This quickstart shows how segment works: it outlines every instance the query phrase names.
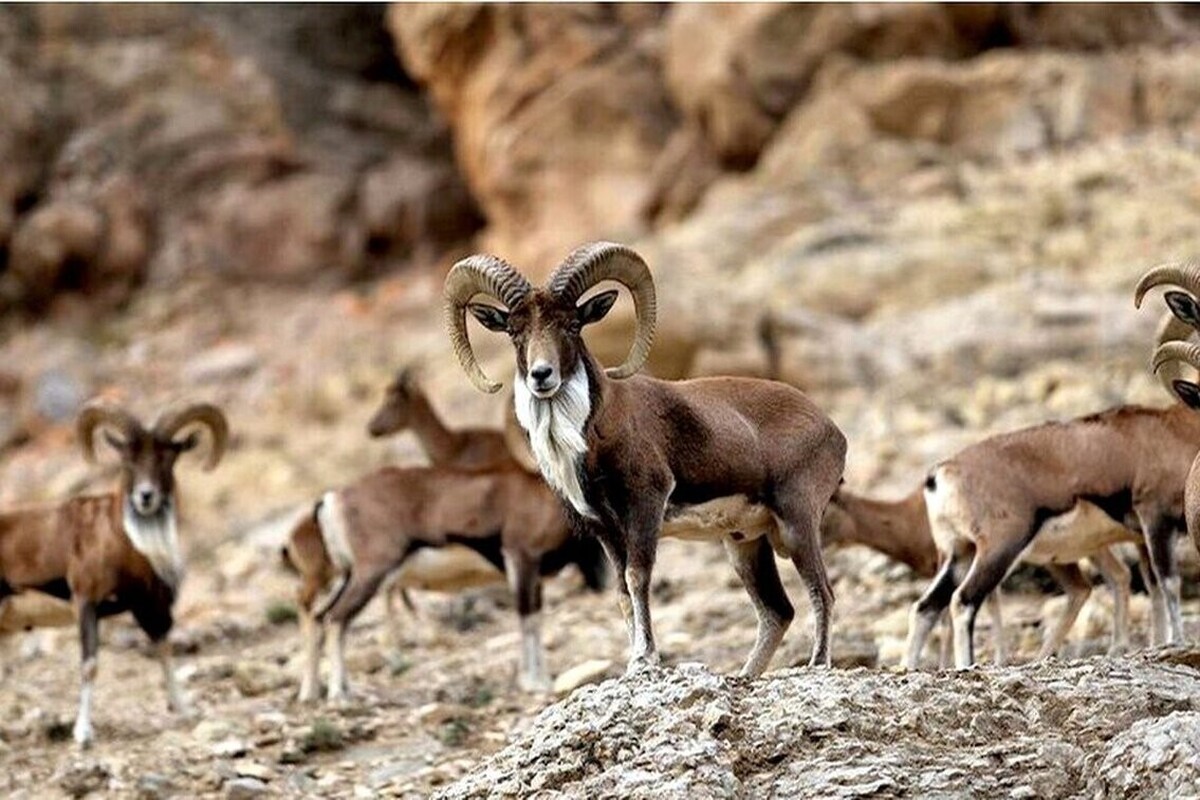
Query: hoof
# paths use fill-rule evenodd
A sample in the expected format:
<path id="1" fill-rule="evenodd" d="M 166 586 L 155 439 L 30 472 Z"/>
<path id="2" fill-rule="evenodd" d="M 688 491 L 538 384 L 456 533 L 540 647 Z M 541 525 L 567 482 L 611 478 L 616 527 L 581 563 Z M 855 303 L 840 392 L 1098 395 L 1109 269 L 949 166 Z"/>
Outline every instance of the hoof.
<path id="1" fill-rule="evenodd" d="M 187 722 L 197 721 L 201 715 L 194 705 L 188 702 L 170 704 L 169 711 L 178 719 Z"/>
<path id="2" fill-rule="evenodd" d="M 79 748 L 85 750 L 89 748 L 93 740 L 93 730 L 91 724 L 85 722 L 81 724 L 78 720 L 73 729 L 73 738 Z"/>
<path id="3" fill-rule="evenodd" d="M 170 697 L 167 704 L 169 712 L 178 717 L 185 720 L 194 720 L 200 716 L 189 697 L 185 695 L 178 695 L 180 696 Z"/>
<path id="4" fill-rule="evenodd" d="M 639 655 L 631 657 L 627 665 L 626 675 L 631 675 L 650 670 L 660 665 L 660 658 L 657 651 L 649 654 Z"/>
<path id="5" fill-rule="evenodd" d="M 521 674 L 518 678 L 518 688 L 523 692 L 533 694 L 549 694 L 553 688 L 553 682 L 547 675 L 529 675 Z"/>

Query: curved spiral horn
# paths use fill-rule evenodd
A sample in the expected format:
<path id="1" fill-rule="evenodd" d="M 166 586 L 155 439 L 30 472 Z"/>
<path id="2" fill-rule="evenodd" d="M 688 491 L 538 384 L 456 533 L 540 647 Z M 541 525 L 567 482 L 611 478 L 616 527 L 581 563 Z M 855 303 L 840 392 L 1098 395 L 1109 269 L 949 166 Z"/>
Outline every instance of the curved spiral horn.
<path id="1" fill-rule="evenodd" d="M 1139 308 L 1145 295 L 1150 289 L 1164 284 L 1177 286 L 1196 296 L 1200 296 L 1200 266 L 1193 262 L 1172 262 L 1155 267 L 1148 271 L 1139 281 L 1135 289 L 1135 307 Z"/>
<path id="2" fill-rule="evenodd" d="M 217 406 L 207 403 L 195 403 L 177 410 L 167 412 L 155 422 L 154 431 L 156 435 L 171 440 L 187 425 L 198 424 L 207 427 L 211 435 L 211 448 L 203 466 L 206 471 L 212 469 L 219 463 L 225 452 L 228 440 L 228 425 L 225 415 Z"/>
<path id="3" fill-rule="evenodd" d="M 126 441 L 132 440 L 145 431 L 142 425 L 128 410 L 121 406 L 106 400 L 93 400 L 83 407 L 76 420 L 76 432 L 85 460 L 90 463 L 95 463 L 97 459 L 94 440 L 95 433 L 102 427 L 115 428 Z"/>
<path id="4" fill-rule="evenodd" d="M 1152 367 L 1166 389 L 1173 397 L 1177 396 L 1174 386 L 1174 381 L 1182 378 L 1177 369 L 1172 370 L 1166 367 L 1181 362 L 1200 370 L 1200 344 L 1182 341 L 1172 341 L 1160 345 L 1153 354 Z"/>
<path id="5" fill-rule="evenodd" d="M 472 298 L 481 293 L 501 301 L 509 310 L 531 291 L 532 286 L 511 264 L 497 257 L 486 255 L 473 255 L 456 263 L 447 275 L 444 287 L 444 315 L 447 328 L 455 354 L 464 370 L 477 389 L 489 393 L 497 392 L 503 385 L 490 380 L 479 366 L 468 337 L 466 325 L 466 309 Z"/>
<path id="6" fill-rule="evenodd" d="M 1185 342 L 1196 332 L 1191 326 L 1179 319 L 1172 312 L 1168 312 L 1163 315 L 1156 331 L 1154 357 L 1154 370 L 1159 380 L 1171 396 L 1175 396 L 1173 385 L 1174 381 L 1188 378 L 1184 364 L 1180 360 L 1171 359 L 1158 362 L 1157 358 L 1158 350 L 1165 344 L 1171 342 Z"/>
<path id="7" fill-rule="evenodd" d="M 555 297 L 574 305 L 583 293 L 601 281 L 612 280 L 622 284 L 629 290 L 634 300 L 637 323 L 634 341 L 625 362 L 617 367 L 606 369 L 606 374 L 612 378 L 623 379 L 635 374 L 645 363 L 652 345 L 656 326 L 656 298 L 653 278 L 647 265 L 640 255 L 626 246 L 608 242 L 595 242 L 581 246 L 568 255 L 550 276 L 546 287 Z"/>

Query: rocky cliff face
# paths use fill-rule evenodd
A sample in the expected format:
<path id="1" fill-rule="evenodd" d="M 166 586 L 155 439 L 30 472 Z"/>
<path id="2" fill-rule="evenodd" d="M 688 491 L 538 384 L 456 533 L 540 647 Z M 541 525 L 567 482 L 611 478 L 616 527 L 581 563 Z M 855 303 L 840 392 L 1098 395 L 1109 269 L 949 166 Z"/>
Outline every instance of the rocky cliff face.
<path id="1" fill-rule="evenodd" d="M 412 75 L 426 86 L 455 131 L 457 160 L 488 218 L 487 242 L 536 269 L 545 269 L 563 249 L 595 235 L 627 238 L 658 220 L 684 217 L 722 174 L 750 169 L 772 147 L 811 159 L 808 170 L 774 161 L 778 173 L 801 179 L 814 170 L 851 166 L 867 170 L 885 161 L 891 174 L 913 172 L 931 157 L 930 146 L 950 147 L 955 155 L 977 160 L 1044 148 L 1065 137 L 1074 140 L 1163 123 L 1133 108 L 1132 86 L 1141 85 L 1132 64 L 1088 70 L 1088 65 L 1024 70 L 1024 55 L 999 67 L 977 67 L 974 59 L 997 48 L 1027 52 L 1051 46 L 1060 51 L 1090 51 L 1144 45 L 1163 47 L 1195 40 L 1196 32 L 1181 10 L 1170 7 L 1089 7 L 1068 11 L 992 5 L 681 5 L 670 7 L 571 7 L 416 6 L 399 4 L 388 15 L 401 58 Z M 1125 91 L 1125 108 L 1091 110 L 1077 85 L 1097 71 L 1119 80 L 1102 88 L 1116 96 Z M 879 147 L 881 138 L 899 141 L 881 154 L 840 157 L 827 148 Z M 825 137 L 826 147 L 795 142 L 796 135 Z M 1092 112 L 1108 118 L 1109 128 L 1078 119 Z M 857 83 L 871 98 L 857 99 L 847 83 Z"/>
<path id="2" fill-rule="evenodd" d="M 5 76 L 0 148 L 6 167 L 0 186 L 0 252 L 6 253 L 5 298 L 40 309 L 60 290 L 81 290 L 109 305 L 127 299 L 130 288 L 146 280 L 175 281 L 190 272 L 205 271 L 236 279 L 299 281 L 360 276 L 414 254 L 426 259 L 469 235 L 480 221 L 451 159 L 448 133 L 409 81 L 393 55 L 379 6 L 274 10 L 261 7 L 104 7 L 44 6 L 0 11 L 0 73 Z"/>
<path id="3" fill-rule="evenodd" d="M 1028 271 L 1083 277 L 1093 290 L 1127 284 L 1144 251 L 1087 248 L 1096 226 L 1172 204 L 1172 194 L 1145 160 L 1191 159 L 1189 140 L 1200 118 L 1194 75 L 1200 60 L 1195 20 L 1188 10 L 1169 6 L 1053 10 L 1008 6 L 749 6 L 675 6 L 662 9 L 395 6 L 388 17 L 402 62 L 427 89 L 454 131 L 456 158 L 488 221 L 481 244 L 539 275 L 579 241 L 604 237 L 635 241 L 657 273 L 667 309 L 652 369 L 675 377 L 720 369 L 756 373 L 771 371 L 760 335 L 768 313 L 784 320 L 770 327 L 791 379 L 809 386 L 888 373 L 870 361 L 804 356 L 815 338 L 823 351 L 841 323 L 882 325 L 885 308 L 919 315 L 927 304 L 978 293 L 976 305 L 991 306 L 982 293 L 1026 292 L 1010 283 Z M 617 358 L 628 331 L 628 314 L 596 343 L 604 356 Z M 1148 236 L 1164 255 L 1175 252 L 1176 231 Z M 1003 348 L 985 322 L 977 346 Z M 707 302 L 705 291 L 723 285 L 722 303 Z M 1013 191 L 1013 173 L 1038 184 Z"/>

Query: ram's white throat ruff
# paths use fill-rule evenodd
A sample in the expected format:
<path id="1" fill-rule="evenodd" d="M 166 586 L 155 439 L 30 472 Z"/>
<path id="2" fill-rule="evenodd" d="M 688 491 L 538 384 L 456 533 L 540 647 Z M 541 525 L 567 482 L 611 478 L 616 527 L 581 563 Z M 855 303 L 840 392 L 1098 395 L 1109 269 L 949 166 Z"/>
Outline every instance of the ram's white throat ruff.
<path id="1" fill-rule="evenodd" d="M 514 400 L 517 419 L 529 435 L 531 450 L 547 483 L 567 501 L 580 515 L 595 519 L 596 515 L 585 499 L 579 477 L 580 462 L 587 450 L 584 428 L 590 413 L 589 383 L 584 365 L 580 363 L 555 394 L 548 398 L 539 398 L 532 394 L 519 373 L 514 380 Z"/>
<path id="2" fill-rule="evenodd" d="M 178 590 L 184 574 L 184 565 L 178 542 L 176 516 L 173 502 L 165 501 L 155 514 L 146 516 L 137 513 L 128 497 L 123 504 L 123 525 L 125 533 L 134 549 L 147 559 L 157 576 L 174 590 Z"/>

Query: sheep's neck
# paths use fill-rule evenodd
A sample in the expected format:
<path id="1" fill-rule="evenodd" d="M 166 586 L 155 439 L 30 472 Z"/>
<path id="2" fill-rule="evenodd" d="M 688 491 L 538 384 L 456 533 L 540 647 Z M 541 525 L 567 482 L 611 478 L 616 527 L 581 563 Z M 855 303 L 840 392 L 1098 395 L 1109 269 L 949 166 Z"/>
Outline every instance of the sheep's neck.
<path id="1" fill-rule="evenodd" d="M 921 575 L 932 575 L 936 568 L 938 555 L 930 531 L 923 498 L 919 491 L 901 500 L 888 502 L 859 497 L 846 492 L 839 493 L 838 503 L 856 522 L 851 528 L 853 532 L 846 537 L 848 541 L 869 547 L 905 564 Z"/>
<path id="2" fill-rule="evenodd" d="M 444 465 L 454 461 L 458 456 L 463 446 L 461 435 L 445 426 L 425 396 L 420 393 L 413 393 L 410 403 L 411 426 L 431 462 L 436 465 Z"/>

